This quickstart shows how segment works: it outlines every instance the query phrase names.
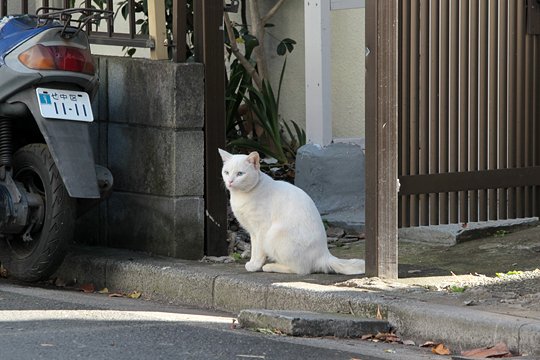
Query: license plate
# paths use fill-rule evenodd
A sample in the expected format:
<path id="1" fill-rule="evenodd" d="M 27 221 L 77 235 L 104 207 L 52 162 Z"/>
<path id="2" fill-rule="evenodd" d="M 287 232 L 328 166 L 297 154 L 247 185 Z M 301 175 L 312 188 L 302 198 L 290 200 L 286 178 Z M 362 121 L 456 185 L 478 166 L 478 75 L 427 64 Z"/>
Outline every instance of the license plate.
<path id="1" fill-rule="evenodd" d="M 84 92 L 43 88 L 37 88 L 36 91 L 41 115 L 45 118 L 79 121 L 90 122 L 94 121 L 91 104 L 88 94 Z"/>

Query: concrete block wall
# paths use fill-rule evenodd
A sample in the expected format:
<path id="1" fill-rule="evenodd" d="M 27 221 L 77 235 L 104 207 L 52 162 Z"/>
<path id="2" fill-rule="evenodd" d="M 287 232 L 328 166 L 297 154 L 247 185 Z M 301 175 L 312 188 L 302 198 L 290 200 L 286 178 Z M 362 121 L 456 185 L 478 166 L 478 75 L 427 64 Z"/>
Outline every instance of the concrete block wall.
<path id="1" fill-rule="evenodd" d="M 94 103 L 94 113 L 98 119 L 90 126 L 96 162 L 106 166 L 112 171 L 115 183 L 111 198 L 79 220 L 77 230 L 77 241 L 83 243 L 140 250 L 156 254 L 187 259 L 198 259 L 204 255 L 204 138 L 203 134 L 204 112 L 204 89 L 203 68 L 202 64 L 176 64 L 166 61 L 156 61 L 115 57 L 98 57 L 100 80 L 100 89 Z"/>

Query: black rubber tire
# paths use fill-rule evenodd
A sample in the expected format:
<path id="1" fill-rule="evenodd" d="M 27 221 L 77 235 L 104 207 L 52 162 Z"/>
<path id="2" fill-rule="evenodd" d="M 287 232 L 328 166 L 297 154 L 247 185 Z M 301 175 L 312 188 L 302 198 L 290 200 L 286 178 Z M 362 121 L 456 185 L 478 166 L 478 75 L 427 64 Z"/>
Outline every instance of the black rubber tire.
<path id="1" fill-rule="evenodd" d="M 38 229 L 31 231 L 32 240 L 25 243 L 22 239 L 22 235 L 8 236 L 0 242 L 0 259 L 3 265 L 7 270 L 8 276 L 19 280 L 31 282 L 47 279 L 59 267 L 65 256 L 68 244 L 72 241 L 74 233 L 76 208 L 76 201 L 69 196 L 49 150 L 45 144 L 31 144 L 18 149 L 13 158 L 13 176 L 16 181 L 24 184 L 26 189 L 32 192 L 40 194 L 44 201 L 45 213 L 43 219 L 43 225 Z"/>

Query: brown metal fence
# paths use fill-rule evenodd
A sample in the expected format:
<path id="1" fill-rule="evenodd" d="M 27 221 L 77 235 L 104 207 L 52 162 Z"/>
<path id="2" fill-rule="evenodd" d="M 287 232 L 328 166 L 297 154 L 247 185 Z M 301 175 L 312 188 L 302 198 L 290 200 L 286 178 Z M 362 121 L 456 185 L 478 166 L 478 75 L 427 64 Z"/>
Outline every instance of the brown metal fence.
<path id="1" fill-rule="evenodd" d="M 413 0 L 399 2 L 399 166 L 400 188 L 399 223 L 401 227 L 527 217 L 540 215 L 540 37 L 540 5 L 537 0 Z"/>

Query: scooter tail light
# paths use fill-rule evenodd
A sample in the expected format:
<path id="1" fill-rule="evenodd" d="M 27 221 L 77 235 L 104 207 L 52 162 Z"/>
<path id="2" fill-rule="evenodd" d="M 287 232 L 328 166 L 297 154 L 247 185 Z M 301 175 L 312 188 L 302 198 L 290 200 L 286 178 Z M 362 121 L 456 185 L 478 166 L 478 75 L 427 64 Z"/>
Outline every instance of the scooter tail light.
<path id="1" fill-rule="evenodd" d="M 21 53 L 18 57 L 19 61 L 27 67 L 36 70 L 59 70 L 64 71 L 79 72 L 93 75 L 95 72 L 95 68 L 92 56 L 88 50 L 73 47 L 63 46 L 46 46 L 38 44 Z"/>

